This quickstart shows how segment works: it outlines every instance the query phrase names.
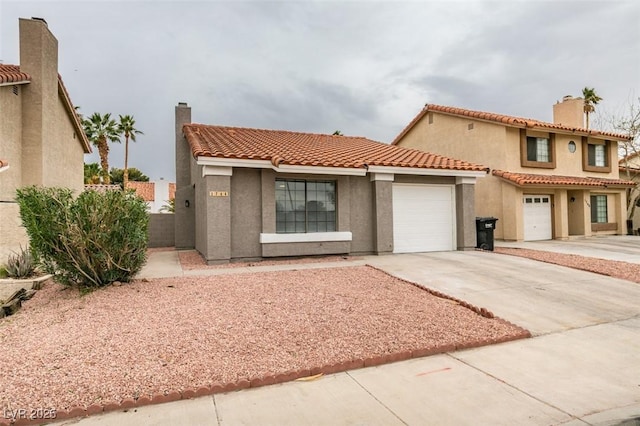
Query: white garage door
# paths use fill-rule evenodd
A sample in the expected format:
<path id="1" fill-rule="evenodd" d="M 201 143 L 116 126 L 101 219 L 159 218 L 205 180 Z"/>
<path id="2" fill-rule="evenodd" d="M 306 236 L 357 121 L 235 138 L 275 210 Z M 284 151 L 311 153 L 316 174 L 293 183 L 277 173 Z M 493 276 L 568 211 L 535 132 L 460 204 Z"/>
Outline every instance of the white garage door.
<path id="1" fill-rule="evenodd" d="M 551 195 L 524 195 L 523 200 L 524 234 L 524 241 L 548 240 L 552 238 L 551 207 Z"/>
<path id="2" fill-rule="evenodd" d="M 455 224 L 454 187 L 449 185 L 435 185 L 401 184 L 393 183 L 393 215 L 394 253 L 401 253 L 455 250 Z"/>

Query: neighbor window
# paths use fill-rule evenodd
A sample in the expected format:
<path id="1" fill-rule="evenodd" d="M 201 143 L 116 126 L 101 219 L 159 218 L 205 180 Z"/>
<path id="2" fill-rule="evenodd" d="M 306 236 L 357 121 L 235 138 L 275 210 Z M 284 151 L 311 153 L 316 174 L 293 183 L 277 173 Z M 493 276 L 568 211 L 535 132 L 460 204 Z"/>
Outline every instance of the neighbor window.
<path id="1" fill-rule="evenodd" d="M 336 181 L 287 180 L 277 179 L 275 183 L 276 211 L 276 233 L 297 233 L 330 232 L 336 231 Z"/>
<path id="2" fill-rule="evenodd" d="M 606 149 L 606 145 L 600 145 L 588 144 L 588 163 L 590 166 L 603 167 L 607 167 Z"/>
<path id="3" fill-rule="evenodd" d="M 526 129 L 520 129 L 521 164 L 523 167 L 544 168 L 555 168 L 555 134 L 551 133 L 548 135 L 527 135 Z"/>
<path id="4" fill-rule="evenodd" d="M 607 205 L 607 195 L 593 195 L 590 197 L 591 201 L 591 223 L 608 223 Z"/>
<path id="5" fill-rule="evenodd" d="M 544 162 L 550 162 L 550 142 L 548 138 L 532 137 L 527 137 L 527 161 Z"/>
<path id="6" fill-rule="evenodd" d="M 587 171 L 604 172 L 611 172 L 611 162 L 609 157 L 610 147 L 610 141 L 590 141 L 585 137 L 583 140 L 583 148 L 584 152 L 583 157 L 583 169 Z"/>

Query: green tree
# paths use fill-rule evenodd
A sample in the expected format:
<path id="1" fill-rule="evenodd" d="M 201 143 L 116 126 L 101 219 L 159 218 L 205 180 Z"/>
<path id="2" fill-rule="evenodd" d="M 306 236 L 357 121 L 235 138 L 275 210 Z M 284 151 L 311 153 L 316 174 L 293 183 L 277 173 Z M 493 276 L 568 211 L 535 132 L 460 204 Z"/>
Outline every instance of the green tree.
<path id="1" fill-rule="evenodd" d="M 584 100 L 584 112 L 586 116 L 586 128 L 589 129 L 590 120 L 589 119 L 591 113 L 595 112 L 595 106 L 603 99 L 597 95 L 594 88 L 585 87 L 582 92 Z"/>
<path id="2" fill-rule="evenodd" d="M 84 184 L 100 184 L 102 172 L 98 163 L 92 163 L 86 164 L 85 162 L 84 167 Z"/>
<path id="3" fill-rule="evenodd" d="M 622 158 L 620 164 L 624 169 L 624 173 L 621 169 L 620 177 L 637 183 L 636 187 L 629 190 L 627 194 L 627 219 L 632 220 L 639 202 L 640 202 L 640 168 L 637 162 L 640 155 L 640 98 L 638 98 L 636 103 L 631 101 L 628 107 L 627 112 L 610 118 L 611 124 L 614 130 L 626 135 L 629 139 L 619 143 L 619 154 Z"/>
<path id="4" fill-rule="evenodd" d="M 103 115 L 99 113 L 94 113 L 87 119 L 83 119 L 82 122 L 85 133 L 93 145 L 97 147 L 100 158 L 100 163 L 102 171 L 103 183 L 110 184 L 108 153 L 109 155 L 109 142 L 120 142 L 120 136 L 117 124 L 111 117 L 111 113 L 107 113 Z"/>
<path id="5" fill-rule="evenodd" d="M 131 168 L 128 170 L 129 174 L 129 181 L 149 182 L 149 177 L 142 173 L 139 169 L 135 168 Z M 110 173 L 110 177 L 111 183 L 123 185 L 124 181 L 124 169 L 116 168 L 112 168 Z"/>
<path id="6" fill-rule="evenodd" d="M 135 128 L 135 120 L 133 116 L 127 115 L 123 116 L 119 114 L 118 132 L 125 137 L 125 156 L 124 165 L 123 184 L 123 188 L 126 188 L 129 179 L 128 176 L 128 150 L 129 140 L 136 142 L 136 135 L 143 134 L 143 132 Z"/>
<path id="7" fill-rule="evenodd" d="M 164 205 L 159 209 L 160 212 L 169 213 L 175 213 L 175 199 L 170 199 L 172 200 L 166 200 Z"/>

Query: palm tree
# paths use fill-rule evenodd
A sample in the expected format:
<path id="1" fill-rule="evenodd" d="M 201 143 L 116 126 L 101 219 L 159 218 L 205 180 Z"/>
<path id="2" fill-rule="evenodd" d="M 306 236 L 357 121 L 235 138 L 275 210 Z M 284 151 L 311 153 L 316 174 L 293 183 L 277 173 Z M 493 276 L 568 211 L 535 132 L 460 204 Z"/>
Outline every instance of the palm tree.
<path id="1" fill-rule="evenodd" d="M 98 163 L 84 163 L 84 184 L 100 184 L 100 176 L 102 173 L 100 167 Z"/>
<path id="2" fill-rule="evenodd" d="M 589 119 L 590 113 L 595 112 L 595 106 L 603 99 L 597 95 L 594 88 L 585 87 L 582 92 L 584 100 L 584 112 L 586 116 L 586 129 L 589 129 Z"/>
<path id="3" fill-rule="evenodd" d="M 123 189 L 127 189 L 128 179 L 128 149 L 129 139 L 135 142 L 137 134 L 144 134 L 135 128 L 135 121 L 133 116 L 127 115 L 123 116 L 119 114 L 119 118 L 118 129 L 119 133 L 123 135 L 125 139 L 125 159 L 124 164 L 123 185 Z"/>
<path id="4" fill-rule="evenodd" d="M 118 129 L 115 120 L 111 118 L 111 114 L 107 113 L 103 115 L 99 113 L 94 113 L 87 119 L 82 119 L 82 125 L 87 136 L 93 145 L 97 147 L 100 158 L 100 162 L 103 180 L 103 184 L 110 184 L 109 167 L 108 157 L 109 151 L 109 142 L 120 142 Z"/>

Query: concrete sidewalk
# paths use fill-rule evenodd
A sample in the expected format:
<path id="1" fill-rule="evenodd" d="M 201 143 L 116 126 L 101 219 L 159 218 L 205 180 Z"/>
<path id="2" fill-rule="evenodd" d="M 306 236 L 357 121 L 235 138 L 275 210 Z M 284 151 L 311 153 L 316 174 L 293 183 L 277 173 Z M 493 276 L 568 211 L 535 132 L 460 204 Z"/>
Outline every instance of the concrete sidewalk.
<path id="1" fill-rule="evenodd" d="M 365 257 L 356 263 L 367 262 L 388 272 L 487 308 L 503 318 L 530 329 L 537 337 L 518 341 L 335 374 L 307 382 L 299 381 L 106 414 L 57 424 L 103 425 L 358 425 L 632 425 L 631 420 L 640 416 L 640 285 L 598 275 L 510 256 L 478 251 Z M 153 265 L 178 258 L 176 252 L 158 252 L 170 254 L 152 255 L 143 276 L 152 277 L 162 272 Z M 274 265 L 291 269 L 324 266 L 317 264 Z M 161 265 L 166 274 L 178 274 L 178 266 Z M 249 272 L 272 266 L 247 267 Z M 354 264 L 345 260 L 336 267 Z"/>
<path id="2" fill-rule="evenodd" d="M 640 236 L 608 236 L 604 237 L 580 237 L 567 240 L 555 240 L 520 242 L 512 242 L 496 241 L 494 246 L 499 247 L 521 248 L 554 252 L 565 254 L 572 254 L 603 259 L 628 262 L 633 263 L 640 263 Z"/>

